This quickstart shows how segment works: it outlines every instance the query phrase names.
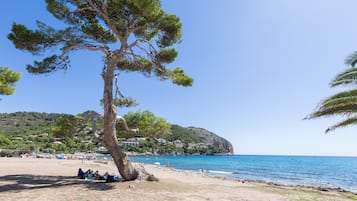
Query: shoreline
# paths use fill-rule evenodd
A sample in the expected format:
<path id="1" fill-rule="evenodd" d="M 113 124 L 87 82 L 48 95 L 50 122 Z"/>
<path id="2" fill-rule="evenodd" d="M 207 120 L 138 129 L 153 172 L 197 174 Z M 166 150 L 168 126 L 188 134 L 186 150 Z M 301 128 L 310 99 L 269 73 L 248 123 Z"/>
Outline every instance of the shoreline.
<path id="1" fill-rule="evenodd" d="M 182 170 L 150 164 L 138 163 L 134 163 L 135 166 L 142 165 L 145 167 L 146 171 L 158 178 L 158 182 L 145 182 L 134 181 L 110 183 L 106 183 L 89 180 L 82 180 L 75 178 L 78 168 L 98 170 L 101 173 L 108 172 L 117 174 L 117 169 L 112 161 L 104 160 L 99 161 L 87 160 L 85 161 L 77 160 L 40 159 L 24 158 L 0 158 L 0 200 L 117 200 L 147 200 L 151 201 L 164 200 L 188 200 L 192 201 L 211 200 L 306 200 L 317 200 L 326 201 L 339 200 L 343 201 L 348 200 L 357 200 L 357 194 L 349 191 L 341 191 L 337 189 L 330 189 L 326 191 L 311 187 L 293 186 L 286 186 L 269 183 L 261 181 L 240 180 L 224 177 L 210 176 L 197 172 L 186 170 Z"/>
<path id="2" fill-rule="evenodd" d="M 263 184 L 280 187 L 293 188 L 302 188 L 316 190 L 324 192 L 331 192 L 348 193 L 352 194 L 357 195 L 357 192 L 339 187 L 321 187 L 309 185 L 302 185 L 296 184 L 298 185 L 290 184 L 284 184 L 272 182 L 270 181 L 260 180 L 242 179 L 229 177 L 217 175 L 210 174 L 205 174 L 205 176 L 224 180 L 229 180 L 241 182 L 247 182 Z M 200 173 L 193 170 L 181 169 L 172 168 L 170 167 L 161 166 L 159 167 L 165 168 L 174 169 L 172 170 L 185 172 Z M 153 164 L 139 163 L 144 165 L 144 166 L 148 165 L 152 165 Z"/>
<path id="3" fill-rule="evenodd" d="M 322 180 L 316 180 L 315 183 L 313 182 L 306 183 L 302 182 L 297 182 L 293 180 L 283 180 L 275 179 L 278 177 L 262 177 L 268 179 L 266 180 L 257 177 L 252 179 L 248 174 L 242 174 L 238 172 L 234 172 L 233 170 L 209 169 L 184 169 L 184 167 L 179 167 L 178 170 L 187 171 L 198 172 L 202 171 L 209 176 L 220 178 L 221 177 L 228 179 L 238 180 L 241 181 L 241 180 L 253 182 L 264 183 L 276 186 L 291 187 L 303 187 L 311 189 L 316 189 L 322 191 L 330 191 L 349 192 L 357 195 L 357 187 L 353 186 L 344 185 L 342 182 L 341 185 L 335 185 L 338 184 L 330 181 Z M 139 161 L 145 164 L 155 164 L 150 162 L 154 161 L 152 160 L 148 163 L 142 160 Z M 163 168 L 166 167 L 165 164 L 161 164 Z M 304 177 L 298 177 L 301 178 L 306 178 Z"/>
<path id="4" fill-rule="evenodd" d="M 199 174 L 204 174 L 208 177 L 226 180 L 231 180 L 241 182 L 247 182 L 263 184 L 275 186 L 279 187 L 294 188 L 299 188 L 310 189 L 319 191 L 324 192 L 332 192 L 347 193 L 352 194 L 357 196 L 357 191 L 354 191 L 339 187 L 325 187 L 309 185 L 291 184 L 286 184 L 276 183 L 271 181 L 259 180 L 244 179 L 229 177 L 223 175 L 207 174 L 207 172 L 198 172 L 194 170 L 184 169 L 179 169 L 172 167 L 168 167 L 163 165 L 159 165 L 159 168 L 167 168 L 175 171 L 190 172 L 194 174 L 198 173 Z M 73 160 L 84 161 L 91 161 L 96 162 L 94 161 L 105 162 L 113 162 L 112 159 L 103 159 L 102 156 L 107 156 L 107 154 L 89 153 L 77 153 L 75 154 L 51 154 L 50 153 L 51 157 L 46 157 L 46 154 L 25 154 L 18 157 L 0 157 L 1 158 L 28 159 L 36 159 L 40 160 L 44 159 L 55 160 Z M 158 165 L 149 163 L 135 162 L 132 161 L 133 164 L 141 164 L 145 166 L 153 166 L 157 167 Z M 137 155 L 133 154 L 132 156 L 144 156 L 142 155 Z M 58 156 L 64 156 L 64 158 L 58 158 Z M 96 158 L 100 155 L 100 159 Z M 143 155 L 146 156 L 153 156 L 151 155 Z M 318 157 L 320 156 L 315 156 Z"/>
<path id="5" fill-rule="evenodd" d="M 262 184 L 279 187 L 286 188 L 292 188 L 290 189 L 299 188 L 309 190 L 314 190 L 324 192 L 328 192 L 343 193 L 352 194 L 357 196 L 357 192 L 352 191 L 339 187 L 334 187 L 336 188 L 330 187 L 320 187 L 304 185 L 288 185 L 271 182 L 262 180 L 254 180 L 246 179 L 248 180 L 243 179 L 233 178 L 224 176 L 212 175 L 205 174 L 203 173 L 205 176 L 218 179 L 225 180 L 238 181 L 236 182 L 249 183 Z M 190 172 L 194 174 L 199 174 L 201 173 L 191 170 L 177 169 L 169 167 L 160 166 L 160 168 L 167 168 L 176 171 L 186 172 Z M 148 166 L 152 166 L 152 164 L 139 163 L 137 164 L 142 164 L 145 166 L 150 165 Z"/>

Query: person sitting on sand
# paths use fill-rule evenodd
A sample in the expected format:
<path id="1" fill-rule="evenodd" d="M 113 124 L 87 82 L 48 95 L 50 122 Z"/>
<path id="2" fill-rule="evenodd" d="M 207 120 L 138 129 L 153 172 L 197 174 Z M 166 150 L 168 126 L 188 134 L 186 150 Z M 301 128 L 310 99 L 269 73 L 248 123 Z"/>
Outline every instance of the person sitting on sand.
<path id="1" fill-rule="evenodd" d="M 115 178 L 114 174 L 110 175 L 107 171 L 103 176 L 103 179 L 107 180 L 106 181 L 106 183 L 115 182 L 115 180 L 114 176 Z"/>
<path id="2" fill-rule="evenodd" d="M 105 172 L 101 177 L 105 180 L 107 180 L 108 174 L 109 176 L 108 172 Z"/>
<path id="3" fill-rule="evenodd" d="M 89 179 L 93 177 L 92 172 L 91 168 L 90 170 L 89 168 L 85 173 L 85 178 Z"/>
<path id="4" fill-rule="evenodd" d="M 85 176 L 86 176 L 90 173 L 91 169 L 89 169 L 85 172 Z"/>
<path id="5" fill-rule="evenodd" d="M 85 174 L 81 168 L 79 168 L 78 171 L 77 177 L 81 179 L 84 179 L 85 178 Z"/>
<path id="6" fill-rule="evenodd" d="M 100 180 L 101 175 L 100 177 L 99 172 L 97 169 L 96 172 L 94 174 L 94 179 L 96 180 Z"/>
<path id="7" fill-rule="evenodd" d="M 89 170 L 89 173 L 87 175 L 87 179 L 93 179 L 94 177 L 94 175 L 93 170 Z"/>

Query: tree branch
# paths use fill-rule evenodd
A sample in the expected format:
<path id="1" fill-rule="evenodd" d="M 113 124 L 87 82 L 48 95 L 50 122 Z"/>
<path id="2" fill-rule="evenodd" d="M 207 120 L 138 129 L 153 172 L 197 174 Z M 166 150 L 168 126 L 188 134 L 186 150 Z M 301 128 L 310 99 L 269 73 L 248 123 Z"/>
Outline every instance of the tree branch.
<path id="1" fill-rule="evenodd" d="M 118 121 L 119 120 L 123 122 L 124 126 L 124 129 L 125 127 L 126 131 L 133 132 L 138 132 L 139 130 L 139 128 L 134 129 L 130 129 L 128 126 L 126 121 L 124 117 L 117 115 L 116 120 Z"/>
<path id="2" fill-rule="evenodd" d="M 146 26 L 138 26 L 136 27 L 132 29 L 131 28 L 131 32 L 135 32 L 140 30 L 141 29 L 145 29 L 148 27 Z"/>
<path id="3" fill-rule="evenodd" d="M 101 51 L 105 54 L 109 54 L 108 49 L 109 48 L 103 47 L 98 47 L 92 46 L 94 47 L 82 45 L 72 45 L 74 46 L 70 46 L 64 49 L 61 55 L 62 56 L 69 52 L 70 51 L 76 49 L 83 49 L 93 51 Z"/>
<path id="4" fill-rule="evenodd" d="M 157 51 L 153 45 L 149 42 L 143 39 L 144 43 L 148 44 L 150 49 L 152 49 L 148 52 L 145 48 L 142 47 L 138 44 L 134 45 L 137 47 L 147 54 L 147 58 L 150 58 L 151 62 L 152 62 L 156 65 L 154 65 L 156 70 L 157 70 L 162 73 L 165 73 L 165 69 L 160 63 L 156 61 L 156 59 L 154 55 L 158 54 L 157 53 Z M 133 50 L 131 49 L 130 49 L 131 51 Z M 141 41 L 140 39 L 139 41 Z M 160 68 L 161 67 L 163 68 Z"/>
<path id="5" fill-rule="evenodd" d="M 92 0 L 87 0 L 87 1 L 90 5 L 97 13 L 101 15 L 106 23 L 116 36 L 121 42 L 123 44 L 125 44 L 126 43 L 124 39 L 119 33 L 115 27 L 114 27 L 109 18 L 109 16 L 107 8 L 104 1 L 102 0 L 103 11 L 97 8 L 94 4 Z"/>
<path id="6" fill-rule="evenodd" d="M 141 29 L 145 29 L 148 27 L 144 25 L 142 26 L 140 26 L 134 27 L 134 19 L 133 19 L 131 20 L 130 21 L 128 27 L 128 31 L 125 36 L 125 38 L 128 38 L 129 37 L 131 33 L 138 31 Z"/>
<path id="7" fill-rule="evenodd" d="M 72 12 L 74 13 L 78 13 L 82 11 L 88 10 L 93 11 L 97 11 L 92 8 L 88 8 L 86 7 L 84 8 L 78 9 Z"/>
<path id="8" fill-rule="evenodd" d="M 130 49 L 138 44 L 138 40 L 135 40 L 134 42 L 129 45 L 129 47 Z"/>
<path id="9" fill-rule="evenodd" d="M 136 133 L 139 132 L 139 128 L 134 129 L 130 129 L 127 125 L 127 123 L 124 117 L 117 115 L 116 120 L 117 121 L 119 120 L 123 122 L 125 130 L 127 131 Z M 103 133 L 103 129 L 98 129 L 100 130 L 95 129 L 94 132 L 94 137 L 100 141 L 101 142 L 103 142 L 102 137 Z M 96 128 L 96 125 L 95 126 Z"/>
<path id="10" fill-rule="evenodd" d="M 145 39 L 141 38 L 137 39 L 137 41 L 144 43 L 145 43 L 150 46 L 148 47 L 153 50 L 153 52 L 154 50 L 156 54 L 157 52 L 157 50 L 156 49 L 151 42 Z"/>

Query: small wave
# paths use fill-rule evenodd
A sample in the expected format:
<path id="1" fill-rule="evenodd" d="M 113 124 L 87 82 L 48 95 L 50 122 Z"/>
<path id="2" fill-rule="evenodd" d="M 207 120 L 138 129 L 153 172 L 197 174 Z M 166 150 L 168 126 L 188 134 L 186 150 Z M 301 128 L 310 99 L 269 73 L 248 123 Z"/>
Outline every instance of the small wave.
<path id="1" fill-rule="evenodd" d="M 207 172 L 217 174 L 234 174 L 234 172 L 219 171 L 217 171 L 219 170 L 207 170 Z"/>

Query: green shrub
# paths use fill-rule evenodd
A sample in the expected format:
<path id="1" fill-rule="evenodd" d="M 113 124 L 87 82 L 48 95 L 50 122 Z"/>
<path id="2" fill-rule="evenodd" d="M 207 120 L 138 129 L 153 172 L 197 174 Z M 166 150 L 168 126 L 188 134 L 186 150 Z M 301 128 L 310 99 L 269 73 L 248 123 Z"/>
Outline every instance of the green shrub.
<path id="1" fill-rule="evenodd" d="M 9 145 L 12 145 L 12 143 L 10 139 L 9 139 L 5 136 L 0 134 L 0 147 L 5 147 Z"/>

